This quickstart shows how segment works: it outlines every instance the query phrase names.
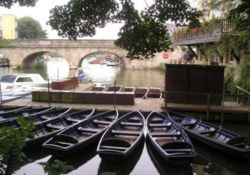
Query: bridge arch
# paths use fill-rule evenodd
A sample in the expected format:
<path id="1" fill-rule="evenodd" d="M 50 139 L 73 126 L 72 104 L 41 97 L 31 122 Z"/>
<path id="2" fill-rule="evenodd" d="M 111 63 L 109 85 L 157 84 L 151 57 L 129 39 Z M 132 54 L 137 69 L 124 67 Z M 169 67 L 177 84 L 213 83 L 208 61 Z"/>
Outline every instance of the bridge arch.
<path id="1" fill-rule="evenodd" d="M 93 52 L 83 56 L 83 57 L 79 60 L 78 67 L 81 67 L 83 60 L 91 56 L 100 55 L 105 55 L 109 56 L 112 55 L 119 59 L 123 62 L 123 60 L 124 56 L 122 55 L 118 55 L 115 53 L 108 51 L 95 51 Z"/>
<path id="2" fill-rule="evenodd" d="M 46 53 L 55 53 L 66 59 L 70 67 L 71 68 L 75 68 L 82 63 L 82 58 L 88 55 L 95 52 L 101 51 L 111 53 L 116 55 L 122 58 L 124 58 L 127 52 L 124 50 L 115 46 L 113 40 L 79 40 L 75 41 L 69 40 L 62 40 L 36 39 L 20 39 L 16 40 L 11 40 L 11 46 L 13 47 L 0 48 L 0 52 L 6 55 L 6 57 L 10 59 L 10 64 L 15 67 L 19 65 L 26 64 L 32 61 L 34 56 L 40 55 Z"/>

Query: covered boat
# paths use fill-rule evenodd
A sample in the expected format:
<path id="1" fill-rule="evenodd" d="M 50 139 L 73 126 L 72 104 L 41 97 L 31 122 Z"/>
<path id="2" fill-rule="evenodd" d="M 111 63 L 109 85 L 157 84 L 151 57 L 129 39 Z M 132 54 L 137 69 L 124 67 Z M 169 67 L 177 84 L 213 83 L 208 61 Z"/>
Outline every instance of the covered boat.
<path id="1" fill-rule="evenodd" d="M 250 139 L 245 137 L 243 137 L 238 134 L 210 123 L 199 120 L 187 115 L 170 111 L 168 114 L 171 118 L 189 134 L 189 136 L 205 144 L 221 151 L 227 154 L 242 158 L 250 158 Z"/>
<path id="2" fill-rule="evenodd" d="M 147 128 L 147 138 L 157 152 L 166 160 L 174 161 L 183 163 L 184 162 L 188 162 L 192 160 L 196 155 L 196 153 L 192 144 L 189 138 L 182 128 L 181 128 L 174 123 L 169 117 L 163 114 L 156 112 L 151 112 L 148 117 L 146 122 Z"/>
<path id="3" fill-rule="evenodd" d="M 149 88 L 147 95 L 147 98 L 161 98 L 162 95 L 161 90 L 160 88 Z"/>
<path id="4" fill-rule="evenodd" d="M 43 147 L 49 150 L 52 154 L 59 155 L 68 154 L 76 151 L 85 147 L 98 140 L 102 135 L 107 128 L 117 119 L 118 115 L 118 111 L 116 110 L 112 110 L 110 111 L 104 112 L 94 116 L 79 123 L 61 132 L 52 138 L 47 141 L 43 144 Z"/>
<path id="5" fill-rule="evenodd" d="M 150 90 L 146 87 L 136 87 L 135 90 L 135 97 L 138 98 L 146 98 L 147 96 L 148 90 Z"/>
<path id="6" fill-rule="evenodd" d="M 143 140 L 144 140 L 144 136 L 145 120 L 143 115 L 138 111 L 134 111 L 127 114 L 126 114 L 113 123 L 103 135 L 99 143 L 97 149 L 97 153 L 101 156 L 99 157 L 106 158 L 116 160 L 116 158 L 123 159 L 127 157 L 132 154 L 136 147 L 138 147 Z"/>

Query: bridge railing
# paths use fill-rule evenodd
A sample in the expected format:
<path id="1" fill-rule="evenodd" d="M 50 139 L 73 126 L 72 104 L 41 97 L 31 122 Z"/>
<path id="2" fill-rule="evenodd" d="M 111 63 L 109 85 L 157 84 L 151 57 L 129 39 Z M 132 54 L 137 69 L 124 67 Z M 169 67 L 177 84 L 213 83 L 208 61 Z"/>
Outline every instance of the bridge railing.
<path id="1" fill-rule="evenodd" d="M 222 34 L 223 33 L 231 32 L 234 28 L 235 26 L 232 22 L 224 20 L 219 20 L 217 21 L 203 23 L 201 27 L 199 27 L 191 29 L 187 27 L 177 27 L 177 28 L 173 33 L 173 39 L 174 43 L 190 40 L 204 39 L 208 41 L 219 41 Z"/>

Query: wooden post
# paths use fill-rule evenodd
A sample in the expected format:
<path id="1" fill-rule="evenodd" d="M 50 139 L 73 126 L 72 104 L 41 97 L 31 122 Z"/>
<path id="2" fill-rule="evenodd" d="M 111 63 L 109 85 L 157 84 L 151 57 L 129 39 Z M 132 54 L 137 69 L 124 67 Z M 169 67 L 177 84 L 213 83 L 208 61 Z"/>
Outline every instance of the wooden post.
<path id="1" fill-rule="evenodd" d="M 116 80 L 114 80 L 114 111 L 116 108 Z"/>
<path id="2" fill-rule="evenodd" d="M 209 120 L 210 110 L 210 93 L 208 93 L 207 96 L 207 122 Z"/>

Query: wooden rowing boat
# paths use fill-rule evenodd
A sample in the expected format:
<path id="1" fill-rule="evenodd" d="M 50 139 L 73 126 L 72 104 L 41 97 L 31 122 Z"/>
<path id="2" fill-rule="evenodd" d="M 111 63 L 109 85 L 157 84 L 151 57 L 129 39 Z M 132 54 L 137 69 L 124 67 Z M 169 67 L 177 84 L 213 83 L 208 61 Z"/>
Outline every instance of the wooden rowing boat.
<path id="1" fill-rule="evenodd" d="M 231 155 L 242 158 L 250 158 L 250 138 L 243 137 L 238 134 L 210 123 L 199 120 L 187 115 L 170 111 L 170 112 L 167 113 L 170 117 L 184 129 L 185 129 L 189 136 L 209 146 Z"/>
<path id="2" fill-rule="evenodd" d="M 42 123 L 52 119 L 55 118 L 60 117 L 66 114 L 79 111 L 71 108 L 52 108 L 51 110 L 43 111 L 31 114 L 24 117 L 29 120 L 34 122 L 36 124 Z M 7 122 L 1 123 L 0 122 L 0 126 L 9 126 L 17 128 L 19 127 L 19 125 L 16 119 L 18 118 L 14 118 L 14 119 L 6 121 Z"/>
<path id="3" fill-rule="evenodd" d="M 32 146 L 36 145 L 41 144 L 49 138 L 61 131 L 69 127 L 86 119 L 92 116 L 95 110 L 96 109 L 84 109 L 86 110 L 82 110 L 75 112 L 69 114 L 63 115 L 60 117 L 53 118 L 49 120 L 42 123 L 38 124 L 35 125 L 34 134 L 32 137 L 26 139 L 27 146 Z"/>
<path id="4" fill-rule="evenodd" d="M 111 126 L 109 128 L 103 135 L 99 143 L 97 149 L 97 153 L 101 156 L 99 157 L 110 159 L 112 160 L 123 159 L 127 157 L 132 154 L 135 149 L 144 139 L 144 134 L 143 134 L 145 126 L 145 120 L 143 115 L 138 111 L 134 111 L 127 114 L 126 114 L 120 118 Z"/>
<path id="5" fill-rule="evenodd" d="M 30 117 L 28 116 L 44 113 L 50 111 L 55 108 L 52 107 L 46 107 L 42 108 L 25 108 L 12 111 L 13 110 L 5 112 L 0 114 L 0 126 L 4 126 L 7 122 L 8 123 L 12 121 L 14 121 L 18 118 L 16 117 Z"/>
<path id="6" fill-rule="evenodd" d="M 53 154 L 58 155 L 62 155 L 71 153 L 83 148 L 96 141 L 101 137 L 104 132 L 109 126 L 111 124 L 117 119 L 118 115 L 118 111 L 116 110 L 112 110 L 110 111 L 104 112 L 94 116 L 79 123 L 61 132 L 52 138 L 47 141 L 43 144 L 43 147 L 47 149 Z"/>
<path id="7" fill-rule="evenodd" d="M 149 89 L 145 87 L 136 87 L 135 90 L 135 97 L 138 98 L 146 98 L 147 94 Z"/>
<path id="8" fill-rule="evenodd" d="M 19 111 L 20 110 L 31 108 L 31 106 L 0 106 L 0 114 L 7 112 Z"/>
<path id="9" fill-rule="evenodd" d="M 188 162 L 192 160 L 196 155 L 195 151 L 191 142 L 189 138 L 185 132 L 178 126 L 168 117 L 165 115 L 158 112 L 151 112 L 148 117 L 146 122 L 147 128 L 147 138 L 155 149 L 165 160 L 169 160 L 174 162 L 175 163 L 184 162 Z"/>
<path id="10" fill-rule="evenodd" d="M 147 95 L 147 98 L 161 98 L 162 95 L 161 90 L 160 88 L 149 88 Z"/>

